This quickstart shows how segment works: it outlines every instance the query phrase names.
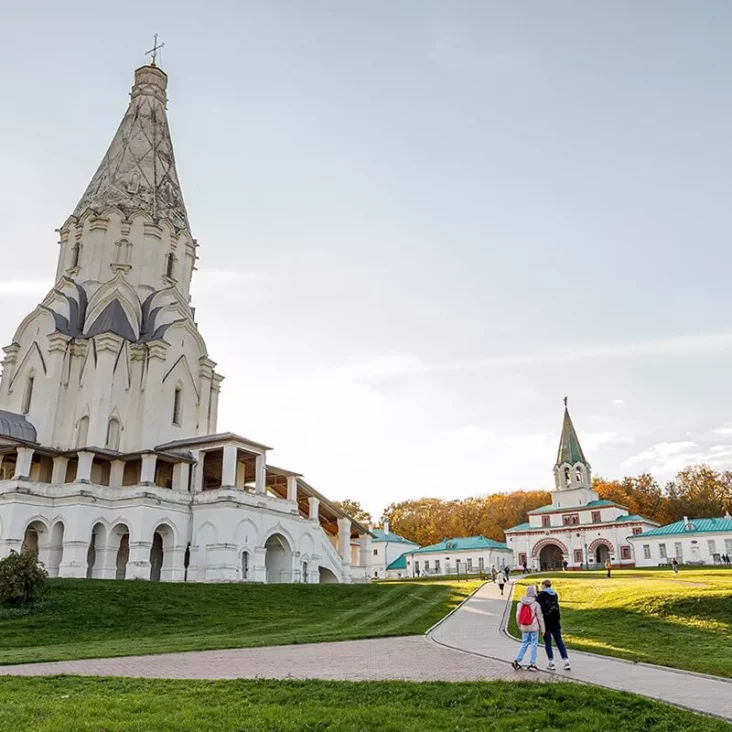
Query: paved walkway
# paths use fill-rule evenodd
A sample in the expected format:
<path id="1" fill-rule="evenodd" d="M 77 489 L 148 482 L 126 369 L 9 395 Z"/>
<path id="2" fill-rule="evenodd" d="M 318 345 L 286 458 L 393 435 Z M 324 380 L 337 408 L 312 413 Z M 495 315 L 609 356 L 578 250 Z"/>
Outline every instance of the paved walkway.
<path id="1" fill-rule="evenodd" d="M 577 680 L 618 690 L 632 692 L 732 720 L 732 681 L 728 681 L 654 666 L 578 652 L 569 651 L 573 667 L 571 672 L 542 673 L 537 676 L 566 676 Z M 433 630 L 429 637 L 432 641 L 445 647 L 462 650 L 484 658 L 511 659 L 517 654 L 518 642 L 503 633 L 506 614 L 510 608 L 505 599 L 500 597 L 498 585 L 487 583 L 443 623 Z M 540 649 L 539 664 L 546 664 L 544 650 Z M 529 672 L 517 672 L 521 678 L 526 678 Z"/>
<path id="2" fill-rule="evenodd" d="M 732 720 L 732 682 L 572 651 L 573 671 L 567 672 L 530 674 L 512 671 L 509 662 L 516 654 L 517 642 L 503 633 L 507 601 L 499 596 L 498 586 L 488 583 L 426 637 L 421 636 L 249 649 L 241 649 L 0 666 L 0 675 L 70 675 L 194 679 L 272 678 L 367 680 L 462 681 L 498 679 L 527 679 L 545 681 L 576 680 L 640 694 Z"/>

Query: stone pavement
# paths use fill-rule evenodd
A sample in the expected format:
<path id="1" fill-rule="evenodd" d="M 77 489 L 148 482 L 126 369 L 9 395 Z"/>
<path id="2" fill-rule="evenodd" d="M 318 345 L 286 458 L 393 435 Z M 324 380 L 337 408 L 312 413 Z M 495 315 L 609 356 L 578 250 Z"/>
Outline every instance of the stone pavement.
<path id="1" fill-rule="evenodd" d="M 185 679 L 284 678 L 364 681 L 369 680 L 463 681 L 499 679 L 528 679 L 544 681 L 574 680 L 632 692 L 732 720 L 732 682 L 668 669 L 576 652 L 571 652 L 572 672 L 540 673 L 514 672 L 509 665 L 518 647 L 517 642 L 503 633 L 506 613 L 510 607 L 496 585 L 487 583 L 426 636 L 418 636 L 300 645 L 181 653 L 0 666 L 0 675 L 57 675 L 112 676 Z M 545 663 L 544 652 L 540 650 L 540 664 Z"/>
<path id="2" fill-rule="evenodd" d="M 573 668 L 571 672 L 540 673 L 541 677 L 566 676 L 576 680 L 623 691 L 627 691 L 732 720 L 732 681 L 585 653 L 569 651 Z M 501 598 L 497 584 L 486 583 L 454 613 L 432 630 L 428 637 L 436 644 L 474 654 L 482 658 L 509 660 L 515 657 L 519 643 L 504 633 L 506 614 L 511 609 L 505 598 Z M 538 665 L 546 664 L 545 652 L 540 648 Z M 522 678 L 527 678 L 528 672 L 516 672 Z"/>

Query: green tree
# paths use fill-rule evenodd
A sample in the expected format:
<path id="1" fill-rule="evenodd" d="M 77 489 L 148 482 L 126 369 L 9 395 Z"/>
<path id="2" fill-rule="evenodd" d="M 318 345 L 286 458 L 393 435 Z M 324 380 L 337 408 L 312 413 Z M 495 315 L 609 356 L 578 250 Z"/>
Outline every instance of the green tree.
<path id="1" fill-rule="evenodd" d="M 45 589 L 47 574 L 43 566 L 38 560 L 37 555 L 32 552 L 20 554 L 12 551 L 10 555 L 0 561 L 0 605 L 7 605 L 22 606 L 32 602 L 40 597 Z"/>

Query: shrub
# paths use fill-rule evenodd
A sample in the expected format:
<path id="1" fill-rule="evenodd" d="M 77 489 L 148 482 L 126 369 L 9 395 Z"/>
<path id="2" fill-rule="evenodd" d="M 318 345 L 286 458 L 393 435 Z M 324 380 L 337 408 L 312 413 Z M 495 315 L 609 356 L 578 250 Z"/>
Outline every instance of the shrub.
<path id="1" fill-rule="evenodd" d="M 23 606 L 39 598 L 43 593 L 48 575 L 45 569 L 35 553 L 18 554 L 13 551 L 10 555 L 0 561 L 0 605 Z"/>

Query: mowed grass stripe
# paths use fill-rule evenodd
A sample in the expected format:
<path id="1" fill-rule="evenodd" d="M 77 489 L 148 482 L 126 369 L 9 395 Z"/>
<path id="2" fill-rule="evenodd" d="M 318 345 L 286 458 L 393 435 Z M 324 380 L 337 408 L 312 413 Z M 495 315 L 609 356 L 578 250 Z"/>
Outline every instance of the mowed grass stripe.
<path id="1" fill-rule="evenodd" d="M 0 663 L 59 660 L 327 641 L 422 633 L 446 614 L 471 591 L 475 583 L 430 582 L 386 583 L 363 585 L 262 585 L 240 584 L 215 585 L 75 580 L 53 580 L 44 603 L 26 610 L 0 610 Z"/>

